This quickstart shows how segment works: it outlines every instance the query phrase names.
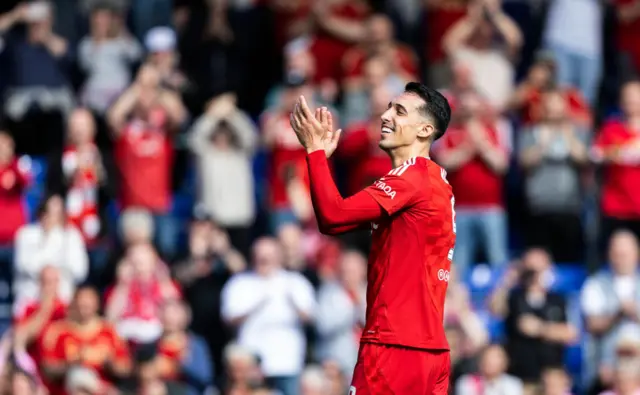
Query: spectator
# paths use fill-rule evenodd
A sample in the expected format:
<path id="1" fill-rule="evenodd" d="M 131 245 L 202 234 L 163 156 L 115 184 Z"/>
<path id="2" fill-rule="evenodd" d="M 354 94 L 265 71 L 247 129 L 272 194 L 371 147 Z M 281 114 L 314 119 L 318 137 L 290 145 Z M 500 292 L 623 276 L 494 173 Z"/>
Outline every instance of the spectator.
<path id="1" fill-rule="evenodd" d="M 20 158 L 16 158 L 14 142 L 10 135 L 6 132 L 0 130 L 0 217 L 3 219 L 0 223 L 0 245 L 7 247 L 13 242 L 17 231 L 22 226 L 27 222 L 27 215 L 23 201 L 26 190 L 30 183 L 30 163 L 27 157 Z M 7 253 L 2 252 L 2 262 L 8 263 L 9 258 Z"/>
<path id="2" fill-rule="evenodd" d="M 461 377 L 465 375 L 474 374 L 477 370 L 477 362 L 479 351 L 484 350 L 473 350 L 466 345 L 470 342 L 467 341 L 468 335 L 459 324 L 445 326 L 445 332 L 450 349 L 451 369 L 450 375 L 449 394 L 456 393 L 456 387 Z"/>
<path id="3" fill-rule="evenodd" d="M 229 235 L 233 246 L 247 255 L 250 248 L 251 228 L 255 218 L 255 204 L 254 181 L 251 162 L 257 145 L 257 129 L 247 114 L 236 107 L 236 98 L 232 93 L 213 98 L 205 114 L 197 120 L 190 134 L 190 149 L 198 157 L 200 182 L 200 195 L 199 199 L 203 209 L 210 214 L 216 223 L 224 228 Z"/>
<path id="4" fill-rule="evenodd" d="M 437 161 L 448 171 L 448 179 L 452 186 L 456 200 L 456 226 L 457 238 L 454 260 L 458 270 L 463 276 L 476 258 L 476 247 L 481 247 L 489 263 L 493 265 L 501 265 L 507 262 L 507 222 L 503 202 L 503 182 L 502 175 L 507 171 L 509 148 L 495 121 L 483 119 L 483 103 L 477 94 L 469 92 L 461 98 L 460 107 L 456 113 L 457 121 L 449 128 L 448 132 L 439 143 L 435 153 Z"/>
<path id="5" fill-rule="evenodd" d="M 392 71 L 388 60 L 380 56 L 376 56 L 367 59 L 363 66 L 364 80 L 363 84 L 357 84 L 345 90 L 343 107 L 344 121 L 348 127 L 355 123 L 365 123 L 374 118 L 378 109 L 373 108 L 378 105 L 377 100 L 380 100 L 380 96 L 388 96 L 388 99 L 403 91 L 405 83 L 398 75 Z"/>
<path id="6" fill-rule="evenodd" d="M 617 49 L 623 57 L 627 57 L 626 62 L 628 62 L 632 71 L 637 75 L 640 71 L 640 8 L 637 1 L 633 0 L 617 0 L 614 3 L 618 19 L 617 22 Z"/>
<path id="7" fill-rule="evenodd" d="M 323 283 L 318 292 L 318 311 L 316 317 L 316 326 L 319 336 L 316 355 L 322 362 L 335 361 L 344 375 L 350 378 L 357 359 L 361 332 L 364 327 L 366 308 L 366 268 L 367 263 L 365 257 L 356 251 L 346 251 L 341 255 L 338 280 Z"/>
<path id="8" fill-rule="evenodd" d="M 391 97 L 390 92 L 383 87 L 378 87 L 371 90 L 370 105 L 370 116 L 364 121 L 351 124 L 346 129 L 340 145 L 336 153 L 338 158 L 345 162 L 348 182 L 347 191 L 348 196 L 354 194 L 389 172 L 392 168 L 389 158 L 378 146 L 380 135 L 380 117 L 386 110 Z"/>
<path id="9" fill-rule="evenodd" d="M 564 360 L 564 348 L 577 340 L 577 329 L 567 322 L 566 301 L 562 295 L 549 291 L 545 282 L 551 265 L 550 256 L 542 249 L 530 249 L 524 254 L 523 261 L 528 262 L 524 265 L 528 268 L 520 272 L 520 286 L 509 293 L 508 301 L 508 309 L 505 322 L 507 338 L 506 350 L 510 361 L 510 373 L 524 381 L 526 394 L 534 393 L 545 368 L 561 366 Z"/>
<path id="10" fill-rule="evenodd" d="M 327 395 L 341 395 L 347 392 L 347 387 L 349 382 L 346 378 L 345 375 L 338 364 L 332 361 L 326 361 L 323 365 L 324 374 L 328 382 Z"/>
<path id="11" fill-rule="evenodd" d="M 59 146 L 62 140 L 63 128 L 62 122 L 63 116 L 69 113 L 74 105 L 74 99 L 70 84 L 70 74 L 73 55 L 68 43 L 62 38 L 53 32 L 53 4 L 44 0 L 39 0 L 26 4 L 21 4 L 7 14 L 3 15 L 0 21 L 0 34 L 6 33 L 0 59 L 0 63 L 6 76 L 4 80 L 8 85 L 4 87 L 7 95 L 4 105 L 4 112 L 11 121 L 7 125 L 16 140 L 18 151 L 39 154 L 46 153 L 49 148 Z M 19 29 L 17 25 L 25 22 L 26 30 Z"/>
<path id="12" fill-rule="evenodd" d="M 312 47 L 312 51 L 316 64 L 316 70 L 315 81 L 323 84 L 340 82 L 342 76 L 341 61 L 348 49 L 354 45 L 365 41 L 367 32 L 364 21 L 371 11 L 366 1 L 360 0 L 321 0 L 314 3 L 312 9 L 312 15 L 315 29 Z"/>
<path id="13" fill-rule="evenodd" d="M 54 345 L 49 353 L 44 356 L 43 368 L 49 380 L 56 381 L 70 379 L 74 382 L 75 374 L 67 378 L 71 366 L 82 367 L 96 373 L 100 379 L 101 387 L 109 387 L 113 384 L 110 378 L 114 377 L 119 378 L 126 377 L 130 370 L 130 361 L 126 345 L 117 334 L 114 328 L 100 317 L 98 313 L 100 307 L 99 296 L 95 289 L 88 287 L 82 287 L 77 290 L 71 305 L 70 312 L 66 319 L 56 322 L 48 328 L 44 335 L 45 341 Z"/>
<path id="14" fill-rule="evenodd" d="M 640 81 L 630 81 L 623 86 L 621 92 L 621 106 L 624 117 L 619 121 L 612 121 L 605 123 L 595 140 L 592 152 L 593 159 L 604 167 L 604 173 L 602 190 L 601 209 L 604 218 L 602 237 L 606 241 L 616 229 L 627 228 L 640 238 L 640 201 L 636 200 L 638 195 L 635 188 L 640 180 L 640 151 L 637 147 L 637 130 L 640 124 Z"/>
<path id="15" fill-rule="evenodd" d="M 179 70 L 179 59 L 177 51 L 177 38 L 175 33 L 171 28 L 165 27 L 154 27 L 148 31 L 145 37 L 145 45 L 149 55 L 147 62 L 151 65 L 158 71 L 160 79 L 160 84 L 163 88 L 180 93 L 187 89 L 188 85 L 188 81 L 184 74 Z"/>
<path id="16" fill-rule="evenodd" d="M 11 375 L 11 384 L 10 389 L 7 393 L 10 395 L 37 395 L 42 394 L 42 392 L 36 378 L 35 378 L 27 372 L 19 369 L 14 369 Z"/>
<path id="17" fill-rule="evenodd" d="M 459 21 L 448 31 L 443 39 L 443 45 L 447 54 L 455 62 L 461 62 L 470 66 L 473 84 L 480 94 L 486 97 L 492 107 L 501 112 L 506 108 L 508 101 L 512 94 L 515 74 L 513 60 L 516 59 L 523 42 L 522 34 L 514 21 L 501 10 L 500 1 L 492 0 L 475 0 L 470 3 L 467 16 Z M 504 46 L 495 46 L 494 38 L 498 34 Z"/>
<path id="18" fill-rule="evenodd" d="M 633 331 L 640 331 L 640 327 L 637 322 L 638 310 L 640 303 L 640 277 L 637 273 L 638 263 L 638 243 L 636 237 L 628 231 L 618 231 L 610 238 L 609 255 L 610 270 L 599 272 L 589 277 L 585 283 L 581 292 L 581 302 L 582 310 L 586 318 L 586 328 L 592 337 L 590 348 L 595 355 L 585 360 L 590 362 L 585 368 L 585 373 L 589 379 L 599 378 L 604 384 L 610 384 L 612 372 L 615 361 L 616 345 L 620 332 L 626 327 Z"/>
<path id="19" fill-rule="evenodd" d="M 637 358 L 631 358 L 629 359 L 620 361 L 616 367 L 613 388 L 613 390 L 603 392 L 599 395 L 625 395 L 629 394 L 632 395 L 640 391 L 640 373 L 638 367 L 638 362 Z"/>
<path id="20" fill-rule="evenodd" d="M 161 366 L 157 362 L 157 357 L 155 348 L 151 346 L 140 347 L 136 352 L 135 357 L 134 381 L 129 385 L 124 387 L 124 395 L 150 394 L 173 395 L 189 395 L 183 385 L 179 382 L 163 379 L 161 373 Z"/>
<path id="21" fill-rule="evenodd" d="M 451 65 L 447 58 L 444 45 L 444 38 L 446 34 L 458 21 L 467 15 L 468 2 L 464 0 L 440 0 L 438 1 L 425 1 L 426 8 L 425 17 L 425 27 L 428 40 L 425 40 L 425 58 L 429 67 L 428 68 L 427 83 L 432 87 L 438 89 L 449 86 L 452 78 L 451 73 Z"/>
<path id="22" fill-rule="evenodd" d="M 305 340 L 302 324 L 310 322 L 314 314 L 315 302 L 311 284 L 299 274 L 284 271 L 282 267 L 282 252 L 277 241 L 267 238 L 258 239 L 254 247 L 254 271 L 236 275 L 224 286 L 222 297 L 222 315 L 228 324 L 238 329 L 238 340 L 239 344 L 255 352 L 261 360 L 262 369 L 268 381 L 285 395 L 297 395 L 299 376 L 303 368 L 305 353 Z"/>
<path id="23" fill-rule="evenodd" d="M 541 387 L 541 395 L 572 395 L 572 380 L 568 373 L 561 367 L 551 367 L 544 370 L 542 374 Z"/>
<path id="24" fill-rule="evenodd" d="M 322 247 L 317 242 L 319 239 L 312 237 L 318 233 L 313 231 L 313 235 L 305 234 L 301 226 L 294 224 L 287 224 L 280 227 L 277 236 L 282 247 L 283 255 L 283 264 L 285 269 L 302 274 L 316 289 L 319 284 L 319 276 L 323 274 L 315 259 L 317 255 L 317 249 Z"/>
<path id="25" fill-rule="evenodd" d="M 95 246 L 105 234 L 106 222 L 104 218 L 104 211 L 109 200 L 114 195 L 113 166 L 109 155 L 102 155 L 95 143 L 96 124 L 92 115 L 87 109 L 76 109 L 70 116 L 68 123 L 67 140 L 64 148 L 60 151 L 54 152 L 51 156 L 47 183 L 49 192 L 61 195 L 65 197 L 67 220 L 79 229 L 89 249 Z"/>
<path id="26" fill-rule="evenodd" d="M 309 366 L 303 372 L 300 379 L 300 389 L 298 393 L 301 395 L 325 395 L 328 393 L 329 387 L 327 379 L 324 372 L 321 367 L 315 366 Z"/>
<path id="27" fill-rule="evenodd" d="M 304 159 L 307 153 L 300 145 L 289 123 L 289 113 L 295 102 L 296 98 L 303 94 L 306 98 L 312 96 L 312 87 L 307 81 L 299 79 L 289 79 L 287 83 L 287 88 L 283 95 L 283 101 L 277 109 L 268 110 L 262 116 L 262 140 L 270 154 L 269 163 L 268 181 L 269 189 L 268 206 L 271 212 L 270 224 L 272 230 L 276 231 L 283 224 L 291 222 L 298 222 L 287 195 L 287 182 L 300 166 L 304 166 Z"/>
<path id="28" fill-rule="evenodd" d="M 397 76 L 405 83 L 414 80 L 418 74 L 416 57 L 410 48 L 394 41 L 393 25 L 390 19 L 381 13 L 370 16 L 366 23 L 366 37 L 364 43 L 347 51 L 342 60 L 345 88 L 351 90 L 366 83 L 364 67 L 367 59 L 377 57 L 387 63 L 391 73 Z"/>
<path id="29" fill-rule="evenodd" d="M 190 327 L 195 333 L 205 338 L 208 344 L 216 366 L 222 366 L 222 351 L 228 339 L 227 332 L 220 318 L 220 296 L 223 285 L 235 273 L 242 271 L 246 268 L 246 262 L 240 253 L 231 246 L 228 235 L 221 229 L 211 222 L 208 216 L 199 216 L 199 211 L 194 211 L 194 217 L 189 228 L 188 256 L 174 267 L 175 278 L 183 288 L 185 298 L 193 312 L 193 320 Z"/>
<path id="30" fill-rule="evenodd" d="M 120 200 L 121 208 L 139 207 L 147 209 L 154 214 L 156 233 L 155 237 L 162 254 L 168 258 L 176 255 L 176 228 L 170 213 L 173 152 L 173 146 L 170 134 L 180 128 L 186 117 L 186 111 L 178 96 L 160 86 L 160 74 L 154 66 L 145 65 L 140 69 L 136 81 L 117 101 L 109 112 L 109 122 L 116 139 L 116 157 L 121 177 Z"/>
<path id="31" fill-rule="evenodd" d="M 581 222 L 582 206 L 581 170 L 588 160 L 588 151 L 587 146 L 588 132 L 580 128 L 568 118 L 566 100 L 559 90 L 548 90 L 543 95 L 542 101 L 544 116 L 541 122 L 534 125 L 523 133 L 520 140 L 519 161 L 526 172 L 525 185 L 525 194 L 528 205 L 529 217 L 529 224 L 527 228 L 529 246 L 541 246 L 550 250 L 555 260 L 562 262 L 577 262 L 582 258 L 583 242 L 583 230 Z"/>
<path id="32" fill-rule="evenodd" d="M 495 395 L 499 394 L 520 395 L 524 394 L 522 383 L 520 380 L 506 373 L 508 362 L 507 356 L 503 349 L 498 345 L 491 345 L 484 350 L 480 359 L 478 374 L 471 374 L 462 376 L 456 384 L 456 395 Z"/>
<path id="33" fill-rule="evenodd" d="M 140 244 L 131 247 L 119 265 L 116 283 L 106 291 L 105 300 L 105 315 L 108 320 L 114 323 L 119 335 L 123 338 L 137 344 L 149 343 L 158 339 L 162 331 L 162 325 L 160 319 L 160 307 L 168 300 L 179 298 L 180 294 L 178 287 L 174 284 L 169 276 L 168 269 L 160 259 L 152 246 L 148 244 Z"/>
<path id="34" fill-rule="evenodd" d="M 556 63 L 552 55 L 542 52 L 537 55 L 536 61 L 529 70 L 525 79 L 519 84 L 510 100 L 509 107 L 519 113 L 520 121 L 527 125 L 534 124 L 544 119 L 545 115 L 543 98 L 545 91 L 552 89 L 562 95 L 566 102 L 566 116 L 579 126 L 590 127 L 592 123 L 591 109 L 580 91 L 571 86 L 557 86 Z"/>
<path id="35" fill-rule="evenodd" d="M 597 1 L 590 0 L 588 1 L 574 2 L 570 0 L 559 0 L 550 4 L 543 33 L 543 43 L 553 54 L 557 67 L 557 82 L 564 87 L 577 86 L 584 96 L 587 102 L 592 106 L 596 103 L 603 65 L 602 60 L 603 24 L 604 14 L 602 5 Z"/>
<path id="36" fill-rule="evenodd" d="M 234 394 L 239 393 L 241 394 L 250 393 L 251 389 L 262 385 L 262 375 L 256 355 L 247 349 L 234 343 L 231 343 L 226 346 L 224 353 L 225 366 L 227 372 L 226 376 L 227 382 L 222 386 L 224 394 Z"/>
<path id="37" fill-rule="evenodd" d="M 486 346 L 489 340 L 489 334 L 483 324 L 483 323 L 471 304 L 468 288 L 460 281 L 455 266 L 452 266 L 445 300 L 444 323 L 446 327 L 459 329 L 459 336 L 456 340 L 460 353 L 463 358 L 475 355 Z"/>
<path id="38" fill-rule="evenodd" d="M 25 303 L 32 301 L 38 297 L 39 288 L 38 279 L 43 268 L 48 265 L 58 268 L 60 272 L 59 295 L 62 301 L 66 303 L 71 300 L 76 285 L 82 282 L 86 278 L 88 271 L 88 258 L 84 242 L 80 233 L 74 226 L 66 222 L 62 198 L 56 195 L 49 198 L 43 203 L 38 211 L 39 222 L 23 226 L 16 235 L 15 254 L 14 311 L 20 311 Z"/>
<path id="39" fill-rule="evenodd" d="M 23 311 L 19 311 L 14 315 L 15 323 L 14 346 L 16 350 L 28 350 L 30 356 L 36 363 L 41 364 L 43 355 L 51 351 L 43 341 L 43 335 L 52 323 L 64 319 L 67 313 L 67 304 L 61 300 L 58 295 L 60 276 L 58 269 L 51 266 L 44 267 L 40 274 L 40 284 L 39 297 L 23 307 Z"/>
<path id="40" fill-rule="evenodd" d="M 78 62 L 80 67 L 87 75 L 81 94 L 83 104 L 100 115 L 104 115 L 112 103 L 126 90 L 132 80 L 131 68 L 135 63 L 140 61 L 142 54 L 142 49 L 139 43 L 124 30 L 124 26 L 119 21 L 118 9 L 105 3 L 97 5 L 91 10 L 90 23 L 90 34 L 80 41 L 78 49 Z"/>
<path id="41" fill-rule="evenodd" d="M 187 306 L 183 303 L 175 300 L 169 300 L 162 306 L 161 318 L 163 329 L 163 333 L 158 342 L 158 355 L 156 356 L 160 377 L 166 381 L 178 380 L 184 382 L 188 390 L 188 395 L 202 395 L 213 383 L 214 368 L 205 342 L 199 337 L 187 331 L 190 319 L 190 313 Z"/>

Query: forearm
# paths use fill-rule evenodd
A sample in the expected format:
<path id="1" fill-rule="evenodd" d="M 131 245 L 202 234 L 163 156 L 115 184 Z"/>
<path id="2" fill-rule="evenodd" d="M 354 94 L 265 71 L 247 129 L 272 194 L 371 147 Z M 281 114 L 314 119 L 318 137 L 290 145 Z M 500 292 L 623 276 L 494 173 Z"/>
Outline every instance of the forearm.
<path id="1" fill-rule="evenodd" d="M 523 151 L 520 157 L 519 162 L 521 167 L 528 169 L 538 165 L 541 161 L 543 157 L 543 153 L 541 147 L 537 146 L 534 146 Z"/>
<path id="2" fill-rule="evenodd" d="M 459 148 L 447 150 L 438 155 L 440 164 L 448 171 L 454 171 L 470 161 L 475 155 L 473 151 L 464 147 Z"/>
<path id="3" fill-rule="evenodd" d="M 519 28 L 515 22 L 511 18 L 505 14 L 500 12 L 492 17 L 492 20 L 497 29 L 502 36 L 509 48 L 512 52 L 516 51 L 522 46 L 523 42 L 523 38 Z"/>
<path id="4" fill-rule="evenodd" d="M 131 112 L 132 112 L 138 101 L 138 93 L 136 87 L 131 87 L 120 96 L 110 110 L 109 109 L 108 118 L 109 125 L 117 134 L 124 123 Z"/>
<path id="5" fill-rule="evenodd" d="M 312 202 L 320 228 L 325 229 L 348 226 L 353 227 L 373 221 L 383 216 L 383 210 L 377 202 L 366 192 L 362 191 L 346 199 L 341 196 L 332 177 L 324 151 L 320 150 L 311 153 L 307 157 Z"/>
<path id="6" fill-rule="evenodd" d="M 495 172 L 499 174 L 503 174 L 507 171 L 508 167 L 508 158 L 504 151 L 490 144 L 486 144 L 486 146 L 480 148 L 479 151 L 481 157 L 486 164 Z"/>
<path id="7" fill-rule="evenodd" d="M 459 49 L 464 46 L 466 42 L 476 30 L 477 22 L 470 17 L 466 17 L 453 26 L 445 35 L 443 39 L 443 47 L 449 56 L 451 56 Z"/>
<path id="8" fill-rule="evenodd" d="M 318 18 L 317 17 L 317 22 L 327 31 L 333 35 L 347 42 L 356 43 L 362 42 L 365 38 L 367 33 L 364 25 L 360 23 L 355 23 L 345 19 L 331 16 L 323 16 Z"/>
<path id="9" fill-rule="evenodd" d="M 574 327 L 565 323 L 546 323 L 542 334 L 544 339 L 550 342 L 562 344 L 567 345 L 574 343 L 577 339 L 577 332 Z"/>

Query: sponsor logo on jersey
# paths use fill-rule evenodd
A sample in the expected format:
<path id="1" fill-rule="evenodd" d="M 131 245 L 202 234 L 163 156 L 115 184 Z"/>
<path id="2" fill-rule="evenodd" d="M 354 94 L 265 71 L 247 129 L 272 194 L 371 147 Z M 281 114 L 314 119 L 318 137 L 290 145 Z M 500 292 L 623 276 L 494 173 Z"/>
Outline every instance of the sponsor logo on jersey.
<path id="1" fill-rule="evenodd" d="M 450 276 L 450 272 L 447 270 L 440 269 L 438 272 L 438 280 L 446 282 L 449 282 Z"/>
<path id="2" fill-rule="evenodd" d="M 375 181 L 374 185 L 379 189 L 381 190 L 388 196 L 393 200 L 396 195 L 396 191 L 392 189 L 389 185 L 387 185 L 384 178 L 380 178 L 379 180 Z"/>
<path id="3" fill-rule="evenodd" d="M 350 386 L 348 395 L 356 395 L 356 388 L 354 386 Z"/>

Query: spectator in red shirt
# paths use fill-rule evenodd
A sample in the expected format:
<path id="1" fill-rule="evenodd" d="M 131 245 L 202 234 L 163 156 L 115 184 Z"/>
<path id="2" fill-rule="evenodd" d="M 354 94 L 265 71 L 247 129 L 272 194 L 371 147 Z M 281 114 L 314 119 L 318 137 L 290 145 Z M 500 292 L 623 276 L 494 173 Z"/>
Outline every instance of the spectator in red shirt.
<path id="1" fill-rule="evenodd" d="M 116 284 L 107 291 L 105 297 L 106 302 L 105 311 L 105 316 L 116 325 L 119 335 L 135 344 L 149 343 L 158 339 L 162 332 L 162 325 L 160 319 L 160 308 L 165 301 L 180 297 L 180 292 L 177 285 L 170 279 L 168 268 L 159 258 L 153 247 L 148 244 L 139 244 L 131 247 L 123 260 L 119 265 Z"/>
<path id="2" fill-rule="evenodd" d="M 477 247 L 482 249 L 488 262 L 493 265 L 505 264 L 508 258 L 507 241 L 507 220 L 503 202 L 503 174 L 507 171 L 509 156 L 509 148 L 496 122 L 483 119 L 484 104 L 478 94 L 468 93 L 461 97 L 459 107 L 456 112 L 456 120 L 437 147 L 436 154 L 438 161 L 448 172 L 448 179 L 452 186 L 456 202 L 456 221 L 457 229 L 454 261 L 461 273 L 465 273 L 476 257 Z"/>
<path id="3" fill-rule="evenodd" d="M 44 335 L 44 340 L 47 351 L 43 357 L 44 361 L 44 370 L 50 380 L 64 380 L 71 366 L 80 366 L 92 370 L 98 374 L 103 384 L 107 389 L 111 384 L 112 378 L 125 377 L 130 373 L 130 360 L 127 346 L 118 335 L 113 327 L 98 315 L 100 305 L 98 292 L 94 289 L 86 286 L 78 289 L 71 305 L 69 317 L 64 320 L 58 321 L 49 326 Z M 61 389 L 57 391 L 52 391 L 50 395 L 62 395 L 66 393 Z"/>
<path id="4" fill-rule="evenodd" d="M 621 95 L 621 107 L 624 115 L 622 119 L 607 122 L 597 136 L 592 151 L 593 159 L 604 167 L 604 172 L 601 203 L 601 210 L 604 218 L 602 240 L 607 240 L 614 231 L 621 228 L 627 228 L 640 238 L 640 172 L 640 81 L 627 82 L 622 88 Z"/>
<path id="5" fill-rule="evenodd" d="M 299 167 L 306 169 L 306 150 L 300 145 L 296 136 L 289 123 L 289 114 L 297 98 L 301 95 L 312 97 L 313 88 L 305 79 L 289 79 L 279 107 L 269 110 L 262 115 L 262 132 L 264 144 L 270 152 L 268 176 L 269 192 L 269 206 L 271 213 L 271 226 L 274 231 L 278 229 L 281 224 L 292 222 L 298 222 L 298 218 L 292 209 L 292 205 L 287 190 L 288 182 L 297 172 Z"/>
<path id="6" fill-rule="evenodd" d="M 428 40 L 425 40 L 426 46 L 426 59 L 429 66 L 428 75 L 429 85 L 437 88 L 447 86 L 451 80 L 450 67 L 443 45 L 443 39 L 448 30 L 467 14 L 467 6 L 468 2 L 465 0 L 425 0 L 427 8 L 425 15 L 426 23 L 424 24 Z"/>
<path id="7" fill-rule="evenodd" d="M 636 74 L 640 73 L 640 1 L 636 0 L 615 0 L 614 3 L 617 13 L 617 42 L 618 50 L 630 58 L 630 62 Z"/>
<path id="8" fill-rule="evenodd" d="M 391 65 L 391 72 L 398 75 L 406 82 L 413 80 L 417 77 L 418 73 L 417 59 L 411 48 L 397 43 L 394 39 L 394 34 L 392 22 L 387 16 L 380 14 L 376 14 L 369 18 L 366 25 L 367 35 L 364 43 L 347 51 L 342 60 L 344 76 L 344 80 L 348 88 L 352 89 L 365 83 L 364 68 L 365 62 L 368 58 L 376 56 L 384 58 Z"/>
<path id="9" fill-rule="evenodd" d="M 543 92 L 547 89 L 555 84 L 555 64 L 554 60 L 547 57 L 543 54 L 541 54 L 535 64 L 531 67 L 525 80 L 519 84 L 511 98 L 509 105 L 510 108 L 519 112 L 520 117 L 520 121 L 527 125 L 533 124 L 543 119 L 544 115 Z M 571 87 L 563 87 L 556 90 L 564 96 L 567 103 L 567 115 L 577 124 L 581 126 L 587 127 L 591 126 L 592 120 L 591 110 L 583 95 L 578 89 Z"/>
<path id="10" fill-rule="evenodd" d="M 312 13 L 314 17 L 316 31 L 312 48 L 312 52 L 316 60 L 317 72 L 314 80 L 321 83 L 325 80 L 340 81 L 342 76 L 341 61 L 346 52 L 355 44 L 360 44 L 366 39 L 367 31 L 364 22 L 370 11 L 368 4 L 363 0 L 316 0 Z"/>
<path id="11" fill-rule="evenodd" d="M 30 179 L 28 160 L 15 158 L 14 149 L 14 142 L 11 136 L 4 131 L 0 131 L 0 219 L 0 245 L 10 245 L 13 241 L 17 230 L 27 222 L 27 215 L 23 199 L 23 195 Z M 6 261 L 10 261 L 9 256 Z"/>
<path id="12" fill-rule="evenodd" d="M 387 154 L 379 148 L 380 130 L 380 116 L 387 108 L 392 95 L 383 85 L 374 89 L 371 93 L 369 106 L 371 115 L 367 121 L 352 124 L 347 127 L 337 152 L 337 157 L 345 162 L 348 182 L 347 195 L 354 194 L 386 174 L 392 167 Z"/>
<path id="13" fill-rule="evenodd" d="M 159 71 L 153 66 L 148 64 L 142 66 L 134 83 L 117 101 L 109 112 L 108 118 L 116 140 L 115 155 L 120 173 L 120 208 L 139 207 L 147 209 L 153 213 L 156 224 L 156 241 L 162 254 L 167 257 L 174 257 L 176 250 L 177 227 L 170 215 L 173 153 L 172 133 L 178 130 L 186 118 L 186 110 L 180 98 L 174 93 L 161 87 Z"/>
<path id="14" fill-rule="evenodd" d="M 41 371 L 30 372 L 35 375 L 40 374 L 41 378 L 45 378 L 42 370 L 43 356 L 53 351 L 53 345 L 44 342 L 44 334 L 53 323 L 65 319 L 68 305 L 58 297 L 59 273 L 58 269 L 49 265 L 40 272 L 40 294 L 38 298 L 25 305 L 23 309 L 15 313 L 14 318 L 15 323 L 14 332 L 14 352 L 18 355 L 28 355 L 29 361 Z M 44 380 L 43 384 L 55 393 L 55 384 Z M 26 369 L 24 356 L 15 362 Z"/>
<path id="15" fill-rule="evenodd" d="M 60 194 L 65 197 L 67 220 L 79 229 L 88 247 L 94 246 L 104 233 L 105 225 L 101 213 L 113 192 L 110 155 L 102 155 L 95 143 L 96 126 L 94 118 L 88 110 L 81 108 L 76 110 L 69 116 L 66 145 L 63 149 L 54 153 L 51 157 L 47 182 L 50 193 Z"/>

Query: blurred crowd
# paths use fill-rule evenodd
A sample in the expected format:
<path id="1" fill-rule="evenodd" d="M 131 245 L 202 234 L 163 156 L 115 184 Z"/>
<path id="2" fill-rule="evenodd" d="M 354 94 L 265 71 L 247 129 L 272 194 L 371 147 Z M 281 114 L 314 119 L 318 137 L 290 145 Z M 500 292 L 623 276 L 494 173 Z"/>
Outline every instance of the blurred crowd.
<path id="1" fill-rule="evenodd" d="M 452 395 L 635 395 L 640 393 L 640 188 L 640 0 L 98 0 L 2 1 L 0 5 L 0 312 L 0 395 L 341 395 L 347 393 L 365 316 L 368 231 L 333 237 L 318 233 L 309 194 L 304 153 L 288 123 L 294 99 L 303 94 L 313 106 L 329 106 L 344 134 L 331 166 L 345 197 L 390 171 L 391 163 L 378 146 L 380 115 L 408 81 L 421 80 L 445 93 L 454 111 L 449 131 L 433 146 L 433 159 L 446 169 L 456 197 L 457 239 L 444 316 L 452 356 Z M 569 285 L 561 290 L 556 273 L 570 270 Z M 498 279 L 483 294 L 475 289 L 489 277 Z M 567 362 L 571 349 L 579 356 Z"/>

